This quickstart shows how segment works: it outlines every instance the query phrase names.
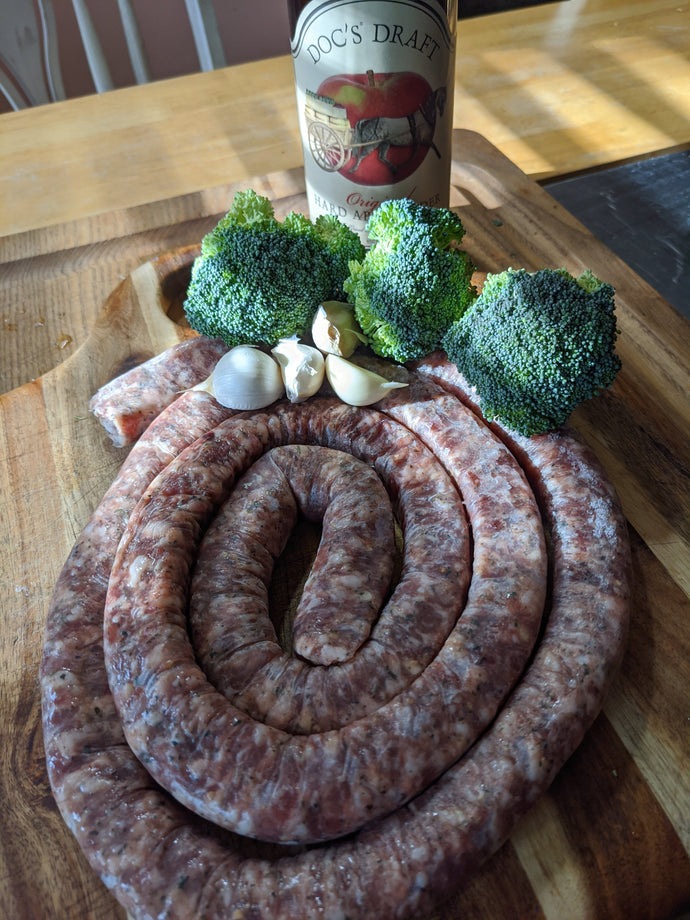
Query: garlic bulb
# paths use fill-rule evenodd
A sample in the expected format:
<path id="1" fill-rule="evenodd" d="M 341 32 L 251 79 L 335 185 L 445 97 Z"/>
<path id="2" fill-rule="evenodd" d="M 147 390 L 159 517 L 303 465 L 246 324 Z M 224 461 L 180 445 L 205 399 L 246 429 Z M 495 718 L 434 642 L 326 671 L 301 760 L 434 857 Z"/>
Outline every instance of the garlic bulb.
<path id="1" fill-rule="evenodd" d="M 366 406 L 376 402 L 385 397 L 391 390 L 408 386 L 407 383 L 388 379 L 384 377 L 333 354 L 327 354 L 325 363 L 327 379 L 335 393 L 342 401 L 354 406 Z"/>
<path id="2" fill-rule="evenodd" d="M 323 382 L 325 370 L 324 358 L 319 350 L 299 342 L 298 337 L 283 339 L 272 349 L 272 353 L 280 366 L 283 381 L 288 399 L 294 403 L 301 402 L 313 395 L 319 390 Z"/>
<path id="3" fill-rule="evenodd" d="M 320 305 L 315 315 L 312 325 L 312 338 L 315 344 L 322 352 L 334 354 L 346 358 L 352 355 L 359 345 L 368 341 L 362 332 L 354 316 L 354 310 L 351 304 L 335 301 L 327 301 Z"/>
<path id="4" fill-rule="evenodd" d="M 259 409 L 268 406 L 283 395 L 284 388 L 281 370 L 278 364 L 270 355 L 251 345 L 241 345 L 233 348 L 220 358 L 209 378 L 203 383 L 193 389 L 207 390 L 222 405 L 228 408 L 243 410 Z"/>

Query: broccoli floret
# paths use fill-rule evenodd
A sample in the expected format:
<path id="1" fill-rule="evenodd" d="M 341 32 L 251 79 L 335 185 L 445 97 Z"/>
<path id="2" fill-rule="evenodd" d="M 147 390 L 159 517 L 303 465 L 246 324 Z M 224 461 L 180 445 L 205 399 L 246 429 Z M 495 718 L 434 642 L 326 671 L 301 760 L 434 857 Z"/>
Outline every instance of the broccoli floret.
<path id="1" fill-rule="evenodd" d="M 427 207 L 405 198 L 383 202 L 372 214 L 366 228 L 373 245 L 362 261 L 350 264 L 350 277 L 343 283 L 354 309 L 356 318 L 375 353 L 402 363 L 422 357 L 437 349 L 445 332 L 464 312 L 477 294 L 471 283 L 474 266 L 466 253 L 457 247 L 465 232 L 459 217 L 448 209 Z"/>
<path id="2" fill-rule="evenodd" d="M 363 258 L 365 250 L 358 236 L 334 217 L 320 217 L 314 222 L 296 212 L 289 213 L 281 223 L 276 217 L 271 202 L 251 189 L 237 194 L 228 213 L 202 240 L 201 253 L 194 262 L 184 308 L 190 327 L 211 338 L 221 338 L 230 346 L 245 344 L 273 346 L 282 338 L 300 335 L 309 327 L 320 302 L 344 299 L 343 282 L 348 275 L 350 261 Z"/>
<path id="3" fill-rule="evenodd" d="M 545 269 L 535 272 L 509 269 L 498 274 L 488 275 L 481 293 L 469 310 L 449 329 L 442 344 L 448 356 L 480 394 L 482 410 L 487 418 L 496 418 L 514 431 L 529 436 L 553 430 L 563 425 L 576 407 L 610 385 L 622 365 L 614 350 L 617 334 L 613 286 L 600 282 L 589 270 L 577 279 L 564 269 Z"/>

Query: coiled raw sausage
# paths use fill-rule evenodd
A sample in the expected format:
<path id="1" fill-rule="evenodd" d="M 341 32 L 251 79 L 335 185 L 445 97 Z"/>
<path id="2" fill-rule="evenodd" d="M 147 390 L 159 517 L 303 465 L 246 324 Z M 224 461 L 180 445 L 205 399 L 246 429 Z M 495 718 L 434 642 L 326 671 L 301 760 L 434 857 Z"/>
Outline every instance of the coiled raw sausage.
<path id="1" fill-rule="evenodd" d="M 290 516 L 291 510 L 263 476 L 275 451 L 270 451 L 246 474 L 208 530 L 200 546 L 191 593 L 190 618 L 196 655 L 213 684 L 243 711 L 278 729 L 302 733 L 330 730 L 368 714 L 407 687 L 439 651 L 454 624 L 466 597 L 470 562 L 469 535 L 461 498 L 446 471 L 409 431 L 374 415 L 375 424 L 368 436 L 370 456 L 376 456 L 375 466 L 390 493 L 405 536 L 401 574 L 365 645 L 348 660 L 321 669 L 281 650 L 267 623 L 267 582 L 270 577 L 270 553 L 285 538 L 283 523 L 277 536 L 273 517 L 264 512 L 264 503 L 270 502 L 277 514 Z M 364 595 L 368 607 L 371 582 L 388 583 L 388 558 L 382 566 L 379 556 L 361 561 L 352 558 L 339 576 L 348 584 L 347 594 L 343 591 L 341 605 L 347 607 L 351 590 L 361 596 L 364 581 L 369 583 Z M 243 534 L 248 533 L 253 547 L 260 531 L 262 546 L 251 561 L 255 573 L 245 592 L 242 581 L 246 549 Z M 337 528 L 346 527 L 357 515 L 349 512 L 338 521 Z M 341 548 L 329 557 L 340 567 Z M 314 596 L 305 590 L 301 603 Z M 265 607 L 256 618 L 258 602 Z M 328 604 L 335 599 L 331 588 Z M 239 557 L 241 569 L 232 561 Z"/>
<path id="2" fill-rule="evenodd" d="M 277 635 L 269 617 L 269 590 L 274 564 L 284 549 L 300 514 L 310 521 L 322 522 L 322 533 L 316 556 L 291 624 L 292 648 L 304 660 L 321 666 L 350 660 L 368 636 L 392 580 L 395 557 L 395 523 L 389 497 L 373 469 L 347 454 L 322 447 L 293 445 L 270 450 L 246 472 L 211 524 L 200 545 L 191 588 L 190 617 L 195 649 L 207 675 L 218 688 L 218 667 L 227 665 L 228 645 L 217 646 L 225 633 L 240 654 L 260 644 L 266 652 L 280 651 Z M 242 686 L 251 678 L 242 668 L 233 682 Z"/>
<path id="3" fill-rule="evenodd" d="M 568 431 L 523 441 L 507 437 L 536 490 L 552 549 L 552 601 L 547 625 L 532 661 L 490 729 L 471 750 L 415 801 L 350 838 L 298 853 L 288 848 L 257 849 L 196 819 L 162 792 L 127 748 L 104 676 L 101 630 L 103 601 L 114 548 L 143 482 L 167 461 L 166 454 L 224 416 L 208 401 L 187 393 L 149 429 L 74 548 L 57 585 L 48 621 L 42 671 L 44 730 L 49 774 L 60 809 L 94 868 L 137 920 L 164 914 L 175 920 L 242 918 L 400 919 L 413 917 L 450 893 L 504 841 L 521 815 L 548 786 L 596 716 L 623 649 L 628 615 L 629 561 L 626 526 L 613 490 L 593 454 Z M 162 432 L 170 435 L 175 448 L 155 440 Z M 458 394 L 463 382 L 453 381 Z"/>
<path id="4" fill-rule="evenodd" d="M 129 744 L 155 778 L 184 804 L 218 824 L 248 836 L 280 842 L 317 842 L 345 834 L 394 809 L 424 788 L 466 750 L 489 721 L 526 662 L 541 622 L 545 583 L 544 559 L 537 512 L 532 517 L 534 528 L 528 529 L 529 489 L 519 490 L 521 475 L 512 478 L 511 505 L 491 510 L 493 491 L 477 497 L 475 540 L 488 520 L 493 535 L 498 514 L 512 510 L 521 527 L 510 535 L 514 545 L 523 540 L 532 567 L 526 569 L 523 556 L 513 553 L 514 562 L 500 557 L 474 571 L 467 607 L 438 654 L 408 688 L 365 718 L 323 735 L 293 736 L 251 720 L 214 690 L 198 666 L 188 640 L 185 616 L 187 584 L 197 537 L 240 473 L 269 446 L 304 440 L 348 449 L 374 464 L 384 455 L 380 433 L 394 446 L 396 425 L 372 410 L 358 410 L 330 401 L 314 400 L 306 406 L 278 405 L 273 413 L 227 420 L 171 462 L 152 484 L 130 518 L 114 561 L 106 605 L 105 650 L 109 681 Z M 456 586 L 446 573 L 453 570 L 452 557 L 441 553 L 435 576 L 449 585 L 426 583 L 436 607 L 450 604 L 459 613 Z M 474 440 L 467 432 L 464 443 L 474 451 Z"/>

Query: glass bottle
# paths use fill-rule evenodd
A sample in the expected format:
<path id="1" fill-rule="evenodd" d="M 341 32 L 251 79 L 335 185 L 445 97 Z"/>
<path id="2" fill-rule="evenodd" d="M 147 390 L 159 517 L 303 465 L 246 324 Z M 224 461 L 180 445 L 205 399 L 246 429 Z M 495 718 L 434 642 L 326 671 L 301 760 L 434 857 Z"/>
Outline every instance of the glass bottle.
<path id="1" fill-rule="evenodd" d="M 297 99 L 310 217 L 333 213 L 365 238 L 364 227 L 371 212 L 384 199 L 406 197 L 431 206 L 448 206 L 450 181 L 457 0 L 288 0 Z"/>

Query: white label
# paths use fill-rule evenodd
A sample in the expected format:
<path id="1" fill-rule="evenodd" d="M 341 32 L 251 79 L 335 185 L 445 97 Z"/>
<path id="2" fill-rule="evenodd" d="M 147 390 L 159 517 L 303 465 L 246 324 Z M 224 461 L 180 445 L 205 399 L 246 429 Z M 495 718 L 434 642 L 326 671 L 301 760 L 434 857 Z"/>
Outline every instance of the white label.
<path id="1" fill-rule="evenodd" d="M 447 207 L 449 194 L 454 74 L 454 21 L 451 28 L 440 3 L 405 0 L 313 0 L 300 14 L 292 46 L 309 209 L 312 220 L 322 214 L 333 214 L 363 236 L 367 219 L 381 201 L 391 198 L 409 197 L 423 204 Z"/>

